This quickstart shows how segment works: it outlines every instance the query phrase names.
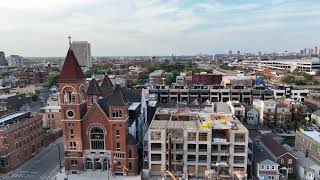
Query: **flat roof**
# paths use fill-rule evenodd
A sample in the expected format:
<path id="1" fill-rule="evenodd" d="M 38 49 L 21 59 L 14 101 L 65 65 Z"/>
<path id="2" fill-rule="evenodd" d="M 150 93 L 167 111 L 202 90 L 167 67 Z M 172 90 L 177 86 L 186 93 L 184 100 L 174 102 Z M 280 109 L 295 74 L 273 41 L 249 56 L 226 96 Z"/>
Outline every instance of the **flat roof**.
<path id="1" fill-rule="evenodd" d="M 29 113 L 31 112 L 19 112 L 17 113 L 11 114 L 7 116 L 0 118 L 0 123 L 5 123 L 5 122 L 18 117 Z"/>
<path id="2" fill-rule="evenodd" d="M 320 132 L 318 132 L 314 130 L 315 131 L 302 131 L 302 133 L 309 137 L 317 142 L 319 142 L 320 144 Z"/>
<path id="3" fill-rule="evenodd" d="M 201 130 L 210 129 L 225 129 L 242 130 L 246 130 L 245 126 L 231 113 L 228 113 L 216 111 L 211 107 L 207 107 L 202 109 L 194 108 L 184 107 L 179 109 L 175 108 L 157 108 L 156 112 L 154 116 L 159 115 L 157 119 L 152 120 L 149 128 L 154 129 L 162 129 L 169 128 L 180 129 L 178 128 L 187 129 L 203 129 Z M 189 117 L 182 120 L 175 120 L 171 118 L 175 116 L 182 117 Z"/>
<path id="4" fill-rule="evenodd" d="M 0 95 L 0 99 L 6 99 L 10 97 L 18 95 L 16 94 L 18 93 L 13 93 L 11 94 L 6 94 Z"/>

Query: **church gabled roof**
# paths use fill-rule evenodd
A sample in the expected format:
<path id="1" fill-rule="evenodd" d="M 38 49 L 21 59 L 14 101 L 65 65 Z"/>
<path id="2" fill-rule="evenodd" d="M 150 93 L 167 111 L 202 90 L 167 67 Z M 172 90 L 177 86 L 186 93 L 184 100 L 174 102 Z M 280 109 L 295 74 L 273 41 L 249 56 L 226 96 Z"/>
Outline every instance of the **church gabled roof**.
<path id="1" fill-rule="evenodd" d="M 114 86 L 113 85 L 109 77 L 107 76 L 109 75 L 105 75 L 100 87 L 101 90 L 103 91 L 113 89 Z"/>
<path id="2" fill-rule="evenodd" d="M 125 102 L 121 91 L 121 87 L 118 83 L 115 87 L 115 89 L 113 91 L 112 96 L 111 94 L 108 98 L 108 104 L 113 105 L 119 106 L 124 105 L 125 105 Z"/>
<path id="3" fill-rule="evenodd" d="M 81 79 L 85 78 L 85 77 L 78 62 L 72 49 L 73 48 L 69 48 L 69 49 L 66 56 L 63 67 L 60 73 L 59 80 L 60 81 L 72 81 Z"/>
<path id="4" fill-rule="evenodd" d="M 91 81 L 87 90 L 87 95 L 96 95 L 100 96 L 101 94 L 101 90 L 98 83 L 95 79 L 94 77 Z"/>

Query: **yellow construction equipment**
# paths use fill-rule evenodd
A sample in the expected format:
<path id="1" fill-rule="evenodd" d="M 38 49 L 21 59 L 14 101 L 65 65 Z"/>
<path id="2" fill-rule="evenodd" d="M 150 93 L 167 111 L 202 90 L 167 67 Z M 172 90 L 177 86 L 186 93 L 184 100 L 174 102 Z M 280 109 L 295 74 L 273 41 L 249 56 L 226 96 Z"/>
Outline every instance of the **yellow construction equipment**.
<path id="1" fill-rule="evenodd" d="M 165 169 L 164 173 L 169 175 L 173 180 L 177 180 L 177 179 L 170 171 L 166 170 Z"/>

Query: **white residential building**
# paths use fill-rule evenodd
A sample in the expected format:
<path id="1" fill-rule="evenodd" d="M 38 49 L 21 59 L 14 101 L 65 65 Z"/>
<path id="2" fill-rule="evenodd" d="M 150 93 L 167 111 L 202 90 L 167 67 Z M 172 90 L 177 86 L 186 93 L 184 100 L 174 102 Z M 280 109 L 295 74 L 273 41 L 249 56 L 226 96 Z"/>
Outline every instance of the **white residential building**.
<path id="1" fill-rule="evenodd" d="M 259 113 L 256 109 L 252 108 L 249 108 L 247 112 L 246 113 L 246 120 L 247 124 L 254 125 L 258 125 L 259 123 Z"/>
<path id="2" fill-rule="evenodd" d="M 265 160 L 259 163 L 257 163 L 257 176 L 259 180 L 279 180 L 279 164 L 276 163 L 268 159 Z"/>

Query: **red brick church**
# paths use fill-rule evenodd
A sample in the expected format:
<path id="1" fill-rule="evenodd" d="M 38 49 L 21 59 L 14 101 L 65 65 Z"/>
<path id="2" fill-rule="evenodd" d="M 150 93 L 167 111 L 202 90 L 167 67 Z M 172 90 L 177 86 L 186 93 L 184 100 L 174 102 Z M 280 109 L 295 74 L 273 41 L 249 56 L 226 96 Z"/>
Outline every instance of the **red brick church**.
<path id="1" fill-rule="evenodd" d="M 128 105 L 124 99 L 121 87 L 118 85 L 113 85 L 107 75 L 104 78 L 100 86 L 94 78 L 86 85 L 85 77 L 74 54 L 73 50 L 69 48 L 59 79 L 59 87 L 61 103 L 61 113 L 63 128 L 65 159 L 65 168 L 67 173 L 82 173 L 88 171 L 101 171 L 110 170 L 113 174 L 124 175 L 133 175 L 138 173 L 138 156 L 137 143 L 134 137 L 128 131 Z"/>

